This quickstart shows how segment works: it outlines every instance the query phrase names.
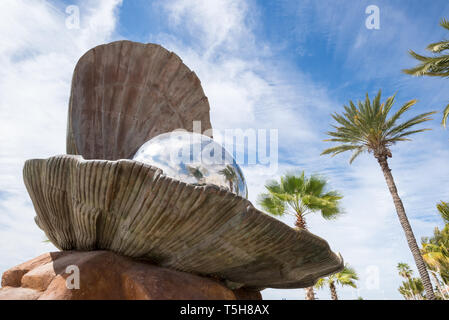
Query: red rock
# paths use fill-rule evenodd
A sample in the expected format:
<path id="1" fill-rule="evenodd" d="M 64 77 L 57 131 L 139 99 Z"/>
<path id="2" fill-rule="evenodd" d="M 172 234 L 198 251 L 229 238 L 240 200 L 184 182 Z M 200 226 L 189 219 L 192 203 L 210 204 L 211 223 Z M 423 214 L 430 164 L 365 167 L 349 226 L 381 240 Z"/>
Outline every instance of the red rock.
<path id="1" fill-rule="evenodd" d="M 4 287 L 0 289 L 0 300 L 37 300 L 40 296 L 41 294 L 42 293 L 36 290 L 25 288 L 8 287 Z"/>
<path id="2" fill-rule="evenodd" d="M 56 253 L 48 253 L 44 254 L 10 269 L 3 274 L 1 283 L 2 287 L 8 286 L 15 287 L 21 287 L 21 280 L 23 276 L 31 270 L 35 268 L 40 265 L 50 262 L 55 258 L 60 256 L 64 254 L 64 252 L 58 252 Z"/>
<path id="3" fill-rule="evenodd" d="M 216 280 L 156 266 L 142 261 L 138 261 L 106 251 L 97 251 L 81 252 L 70 251 L 46 254 L 15 267 L 5 272 L 2 278 L 2 287 L 0 291 L 0 300 L 127 300 L 212 300 L 261 299 L 260 293 L 243 289 L 232 291 Z M 78 266 L 80 273 L 80 289 L 69 289 L 67 285 L 67 278 L 74 274 L 65 272 L 68 266 Z"/>

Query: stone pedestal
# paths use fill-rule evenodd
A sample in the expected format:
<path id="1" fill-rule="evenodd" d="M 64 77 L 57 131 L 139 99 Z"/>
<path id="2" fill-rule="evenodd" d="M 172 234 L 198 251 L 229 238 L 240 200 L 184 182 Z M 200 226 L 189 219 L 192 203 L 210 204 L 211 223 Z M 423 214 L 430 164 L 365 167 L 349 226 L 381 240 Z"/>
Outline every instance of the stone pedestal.
<path id="1" fill-rule="evenodd" d="M 66 251 L 45 254 L 15 267 L 5 272 L 2 278 L 0 293 L 0 300 L 144 300 L 235 300 L 239 299 L 252 300 L 261 300 L 260 292 L 242 289 L 232 291 L 221 283 L 215 280 L 160 267 L 144 262 L 120 256 L 109 251 L 90 251 L 86 252 Z M 79 289 L 76 289 L 77 285 L 77 270 L 79 270 Z"/>

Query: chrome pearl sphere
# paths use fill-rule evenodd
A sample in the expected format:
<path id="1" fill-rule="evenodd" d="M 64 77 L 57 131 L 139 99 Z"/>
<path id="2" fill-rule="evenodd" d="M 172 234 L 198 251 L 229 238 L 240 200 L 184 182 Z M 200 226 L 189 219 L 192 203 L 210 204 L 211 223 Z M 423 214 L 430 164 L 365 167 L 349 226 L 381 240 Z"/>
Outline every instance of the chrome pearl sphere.
<path id="1" fill-rule="evenodd" d="M 207 136 L 196 133 L 181 131 L 174 131 L 156 136 L 141 146 L 133 158 L 133 160 L 154 166 L 161 169 L 166 176 L 191 184 L 199 185 L 212 184 L 223 188 L 242 197 L 247 198 L 247 188 L 245 179 L 241 170 L 232 156 L 225 148 Z"/>

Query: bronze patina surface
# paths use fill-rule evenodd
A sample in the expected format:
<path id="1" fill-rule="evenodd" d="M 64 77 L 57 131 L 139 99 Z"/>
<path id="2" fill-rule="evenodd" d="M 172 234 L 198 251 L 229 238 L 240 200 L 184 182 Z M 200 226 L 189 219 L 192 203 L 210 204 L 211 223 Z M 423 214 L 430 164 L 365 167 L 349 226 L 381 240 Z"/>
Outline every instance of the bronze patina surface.
<path id="1" fill-rule="evenodd" d="M 298 288 L 311 286 L 318 278 L 343 270 L 343 259 L 331 251 L 327 242 L 305 230 L 294 230 L 278 220 L 256 209 L 248 200 L 215 185 L 193 185 L 166 176 L 160 169 L 130 159 L 142 144 L 159 134 L 181 128 L 193 131 L 193 121 L 201 121 L 203 130 L 211 129 L 208 101 L 195 74 L 183 64 L 179 57 L 158 45 L 119 41 L 92 49 L 82 57 L 75 70 L 69 109 L 67 140 L 67 154 L 46 159 L 27 161 L 24 168 L 24 180 L 37 214 L 36 223 L 60 250 L 109 250 L 128 257 L 148 260 L 158 265 L 195 274 L 212 276 L 224 280 L 230 288 Z"/>

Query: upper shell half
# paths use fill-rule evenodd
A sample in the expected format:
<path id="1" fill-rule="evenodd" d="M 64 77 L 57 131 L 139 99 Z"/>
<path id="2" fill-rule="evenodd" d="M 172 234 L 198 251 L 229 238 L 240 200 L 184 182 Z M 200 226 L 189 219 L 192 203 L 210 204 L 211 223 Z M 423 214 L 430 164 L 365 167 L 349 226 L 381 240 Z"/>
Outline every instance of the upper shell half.
<path id="1" fill-rule="evenodd" d="M 156 44 L 144 44 L 127 41 L 118 41 L 91 49 L 78 62 L 73 76 L 68 118 L 67 149 L 68 154 L 82 155 L 85 159 L 104 159 L 109 160 L 130 159 L 142 144 L 159 134 L 179 129 L 193 131 L 193 121 L 201 121 L 202 131 L 211 129 L 208 100 L 204 93 L 199 78 L 182 61 L 177 55 Z"/>

